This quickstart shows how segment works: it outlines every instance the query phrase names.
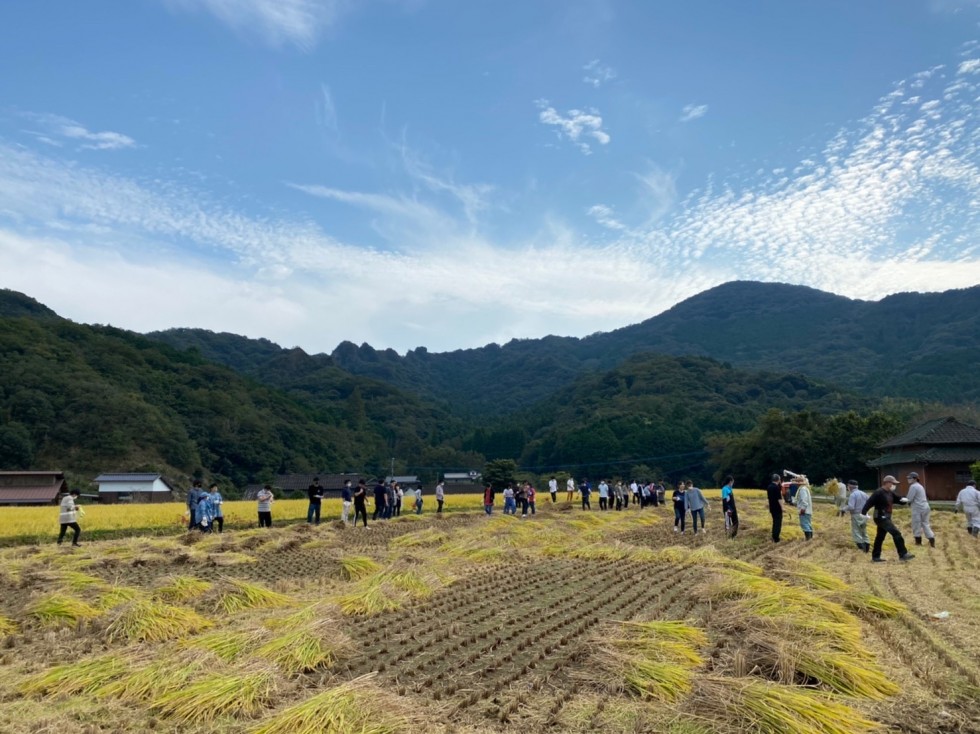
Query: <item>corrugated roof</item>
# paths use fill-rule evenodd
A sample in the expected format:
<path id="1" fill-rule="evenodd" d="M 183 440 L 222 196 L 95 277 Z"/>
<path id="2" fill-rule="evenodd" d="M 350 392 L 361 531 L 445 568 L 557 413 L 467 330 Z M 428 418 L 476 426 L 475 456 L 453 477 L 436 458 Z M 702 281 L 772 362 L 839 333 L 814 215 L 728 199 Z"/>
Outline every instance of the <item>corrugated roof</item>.
<path id="1" fill-rule="evenodd" d="M 0 488 L 0 504 L 40 504 L 53 503 L 60 493 L 61 485 L 53 485 L 42 487 L 6 487 Z"/>
<path id="2" fill-rule="evenodd" d="M 869 467 L 880 467 L 898 464 L 919 463 L 929 464 L 944 463 L 972 463 L 980 460 L 980 446 L 973 448 L 962 448 L 954 446 L 940 446 L 921 450 L 901 451 L 888 453 L 877 459 L 867 462 Z"/>
<path id="3" fill-rule="evenodd" d="M 918 444 L 980 444 L 980 428 L 963 423 L 952 417 L 948 417 L 925 422 L 880 444 L 878 448 L 895 448 Z"/>
<path id="4" fill-rule="evenodd" d="M 98 483 L 107 482 L 139 482 L 143 481 L 152 482 L 161 477 L 161 474 L 147 473 L 104 473 L 96 477 L 94 481 Z"/>

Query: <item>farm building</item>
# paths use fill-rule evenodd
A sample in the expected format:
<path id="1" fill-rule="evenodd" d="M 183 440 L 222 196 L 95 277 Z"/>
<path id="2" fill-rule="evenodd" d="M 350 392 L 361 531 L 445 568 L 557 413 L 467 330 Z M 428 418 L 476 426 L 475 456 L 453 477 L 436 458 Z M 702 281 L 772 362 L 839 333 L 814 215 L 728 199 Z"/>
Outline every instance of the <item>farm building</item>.
<path id="1" fill-rule="evenodd" d="M 403 489 L 413 489 L 422 486 L 422 483 L 417 475 L 389 476 L 391 475 L 385 477 L 385 482 L 389 482 L 393 481 L 400 485 Z"/>
<path id="2" fill-rule="evenodd" d="M 17 472 L 0 472 L 0 505 L 38 505 L 55 504 L 60 498 L 60 494 L 68 492 L 68 485 L 63 472 L 53 471 L 35 471 Z"/>
<path id="3" fill-rule="evenodd" d="M 467 472 L 448 472 L 443 475 L 443 480 L 446 485 L 457 484 L 478 484 L 481 477 L 480 473 L 474 470 Z"/>
<path id="4" fill-rule="evenodd" d="M 980 460 L 980 429 L 949 417 L 926 422 L 880 444 L 878 448 L 883 450 L 883 456 L 867 463 L 878 470 L 880 480 L 883 476 L 891 474 L 899 480 L 902 487 L 907 489 L 906 477 L 909 472 L 917 472 L 930 500 L 954 500 L 958 492 L 971 477 L 969 466 Z"/>
<path id="5" fill-rule="evenodd" d="M 147 503 L 168 502 L 173 501 L 174 497 L 173 487 L 162 475 L 153 473 L 106 473 L 98 476 L 95 480 L 99 487 L 99 503 L 112 504 L 122 502 Z"/>

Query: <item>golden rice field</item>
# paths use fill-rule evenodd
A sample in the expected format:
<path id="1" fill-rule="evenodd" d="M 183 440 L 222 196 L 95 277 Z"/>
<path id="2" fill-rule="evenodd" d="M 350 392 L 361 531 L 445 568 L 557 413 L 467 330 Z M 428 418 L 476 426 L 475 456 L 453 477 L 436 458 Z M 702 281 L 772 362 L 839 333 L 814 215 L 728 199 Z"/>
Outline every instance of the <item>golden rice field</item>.
<path id="1" fill-rule="evenodd" d="M 589 513 L 546 496 L 529 519 L 482 514 L 479 497 L 448 498 L 453 511 L 370 523 L 369 529 L 284 521 L 305 518 L 306 501 L 276 503 L 273 515 L 284 522 L 268 531 L 251 528 L 253 503 L 235 503 L 234 529 L 217 536 L 179 531 L 180 506 L 91 507 L 84 524 L 113 530 L 147 526 L 167 533 L 86 542 L 80 550 L 41 542 L 0 548 L 0 732 L 15 734 L 68 730 L 91 734 L 145 731 L 232 734 L 378 734 L 528 732 L 851 734 L 870 732 L 980 732 L 980 544 L 964 532 L 956 515 L 934 512 L 938 547 L 915 547 L 916 561 L 900 564 L 886 543 L 887 564 L 873 564 L 850 544 L 848 521 L 823 504 L 816 509 L 814 541 L 807 543 L 788 513 L 782 544 L 770 544 L 765 502 L 742 491 L 739 496 L 743 528 L 736 539 L 725 538 L 717 501 L 711 504 L 706 534 L 674 533 L 670 507 Z M 18 515 L 19 534 L 51 539 L 51 507 L 44 516 Z M 159 524 L 139 523 L 130 512 L 149 510 Z"/>

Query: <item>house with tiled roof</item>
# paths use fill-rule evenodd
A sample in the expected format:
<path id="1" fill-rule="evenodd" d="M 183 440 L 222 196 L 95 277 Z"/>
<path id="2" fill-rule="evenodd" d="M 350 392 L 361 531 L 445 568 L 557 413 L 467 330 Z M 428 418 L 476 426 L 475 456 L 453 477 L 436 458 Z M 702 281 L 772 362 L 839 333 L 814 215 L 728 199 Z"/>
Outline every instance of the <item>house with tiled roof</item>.
<path id="1" fill-rule="evenodd" d="M 99 503 L 113 504 L 122 502 L 145 503 L 170 502 L 174 500 L 174 488 L 166 478 L 157 473 L 102 473 L 94 481 L 99 485 Z"/>
<path id="2" fill-rule="evenodd" d="M 44 505 L 58 503 L 61 495 L 68 492 L 68 485 L 63 472 L 57 471 L 5 471 L 0 473 L 0 505 Z"/>
<path id="3" fill-rule="evenodd" d="M 980 428 L 961 422 L 951 416 L 925 422 L 878 445 L 883 454 L 867 464 L 878 470 L 880 483 L 881 478 L 890 474 L 899 479 L 901 493 L 907 490 L 907 476 L 909 472 L 916 472 L 926 489 L 928 497 L 933 500 L 954 500 L 959 491 L 971 477 L 970 465 L 980 460 Z"/>

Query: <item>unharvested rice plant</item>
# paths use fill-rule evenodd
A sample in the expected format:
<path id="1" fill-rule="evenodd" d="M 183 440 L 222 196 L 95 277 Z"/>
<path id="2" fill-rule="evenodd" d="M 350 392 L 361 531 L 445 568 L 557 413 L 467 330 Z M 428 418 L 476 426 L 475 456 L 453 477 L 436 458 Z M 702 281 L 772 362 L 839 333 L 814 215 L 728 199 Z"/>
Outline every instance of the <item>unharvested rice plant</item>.
<path id="1" fill-rule="evenodd" d="M 770 543 L 765 502 L 748 492 L 738 494 L 743 527 L 735 539 L 726 539 L 717 499 L 711 503 L 705 534 L 675 533 L 670 507 L 597 512 L 545 498 L 529 518 L 483 514 L 479 498 L 449 498 L 450 513 L 409 515 L 356 528 L 334 521 L 256 529 L 245 505 L 220 534 L 189 533 L 176 527 L 179 508 L 127 507 L 130 537 L 89 540 L 77 549 L 52 544 L 57 509 L 47 509 L 36 527 L 12 527 L 17 513 L 0 512 L 8 547 L 0 548 L 0 730 L 6 734 L 67 730 L 90 734 L 120 734 L 139 731 L 265 734 L 479 732 L 856 734 L 870 732 L 980 732 L 980 543 L 966 534 L 957 515 L 934 512 L 938 546 L 919 548 L 912 563 L 900 563 L 886 544 L 887 564 L 874 564 L 850 543 L 849 520 L 818 504 L 813 542 L 805 542 L 788 507 L 782 544 Z M 86 531 L 101 518 L 107 531 L 126 529 L 107 509 L 94 507 L 86 517 Z M 305 516 L 305 503 L 279 504 L 277 520 Z"/>

